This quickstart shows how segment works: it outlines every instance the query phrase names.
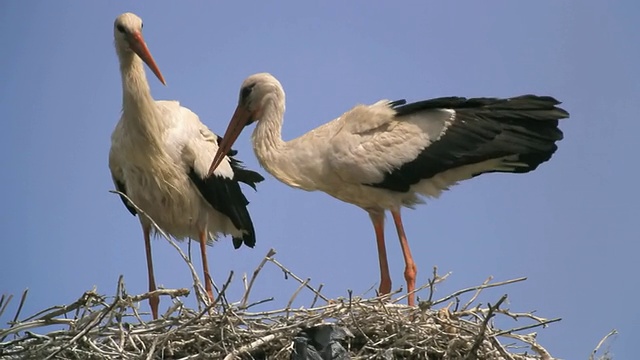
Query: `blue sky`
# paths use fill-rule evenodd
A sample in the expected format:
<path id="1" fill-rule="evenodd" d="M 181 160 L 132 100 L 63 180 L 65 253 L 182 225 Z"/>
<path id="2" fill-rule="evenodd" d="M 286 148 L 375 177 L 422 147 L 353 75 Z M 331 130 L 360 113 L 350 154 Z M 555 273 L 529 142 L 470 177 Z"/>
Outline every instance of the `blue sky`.
<path id="1" fill-rule="evenodd" d="M 113 294 L 119 274 L 123 274 L 130 294 L 144 292 L 147 286 L 142 235 L 138 222 L 108 190 L 113 189 L 107 163 L 111 132 L 120 115 L 121 90 L 112 32 L 113 19 L 122 12 L 133 11 L 143 18 L 145 39 L 169 86 L 149 77 L 155 99 L 176 99 L 197 113 L 214 132 L 223 132 L 234 109 L 242 79 L 255 72 L 269 71 L 281 80 L 288 97 L 283 137 L 288 140 L 332 119 L 359 103 L 371 103 L 383 98 L 417 100 L 441 96 L 512 96 L 527 93 L 556 96 L 572 116 L 560 125 L 566 135 L 552 161 L 527 175 L 489 174 L 461 184 L 425 206 L 404 211 L 405 228 L 419 269 L 418 285 L 426 282 L 434 265 L 453 275 L 438 290 L 441 297 L 461 288 L 480 283 L 491 274 L 497 281 L 527 275 L 528 281 L 486 293 L 482 301 L 495 301 L 506 291 L 513 311 L 537 310 L 539 315 L 564 319 L 539 333 L 538 340 L 557 358 L 586 359 L 598 340 L 614 327 L 621 332 L 612 345 L 617 359 L 632 358 L 640 332 L 640 311 L 633 301 L 638 298 L 640 196 L 637 190 L 637 135 L 640 131 L 640 37 L 636 2 L 554 1 L 457 2 L 435 5 L 420 1 L 380 4 L 360 0 L 347 3 L 256 2 L 235 4 L 157 1 L 153 3 L 12 1 L 0 3 L 0 115 L 4 129 L 0 134 L 2 205 L 0 215 L 3 237 L 0 254 L 0 293 L 20 294 L 25 287 L 31 289 L 23 314 L 72 301 L 95 285 L 100 293 Z M 258 237 L 256 248 L 234 251 L 227 237 L 208 251 L 213 278 L 220 284 L 233 269 L 237 277 L 229 297 L 239 298 L 241 274 L 251 272 L 271 246 L 278 251 L 277 258 L 300 276 L 324 283 L 327 297 L 344 296 L 349 288 L 359 295 L 377 283 L 379 277 L 373 230 L 366 212 L 321 193 L 308 193 L 286 187 L 262 170 L 266 178 L 256 193 L 246 190 Z M 166 287 L 188 287 L 191 281 L 186 267 L 164 239 L 153 242 L 157 282 Z M 254 300 L 275 296 L 271 308 L 285 304 L 298 284 L 284 278 L 275 267 L 267 265 L 253 294 Z M 404 285 L 402 258 L 391 220 L 387 219 L 387 244 L 394 288 Z M 252 169 L 259 169 L 246 132 L 237 142 L 240 158 Z"/>

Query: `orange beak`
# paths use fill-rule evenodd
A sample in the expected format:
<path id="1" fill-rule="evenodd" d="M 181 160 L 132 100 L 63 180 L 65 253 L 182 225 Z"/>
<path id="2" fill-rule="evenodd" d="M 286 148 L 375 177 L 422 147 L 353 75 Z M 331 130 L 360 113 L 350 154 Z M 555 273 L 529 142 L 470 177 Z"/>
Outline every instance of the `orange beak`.
<path id="1" fill-rule="evenodd" d="M 163 76 L 155 62 L 147 47 L 141 32 L 137 32 L 132 34 L 132 38 L 129 42 L 131 49 L 145 62 L 160 81 L 164 86 L 166 83 Z"/>
<path id="2" fill-rule="evenodd" d="M 236 140 L 244 128 L 250 120 L 252 116 L 251 112 L 247 110 L 242 106 L 238 105 L 226 130 L 222 140 L 216 153 L 207 175 L 207 177 L 211 176 L 215 170 L 220 164 L 233 145 Z"/>

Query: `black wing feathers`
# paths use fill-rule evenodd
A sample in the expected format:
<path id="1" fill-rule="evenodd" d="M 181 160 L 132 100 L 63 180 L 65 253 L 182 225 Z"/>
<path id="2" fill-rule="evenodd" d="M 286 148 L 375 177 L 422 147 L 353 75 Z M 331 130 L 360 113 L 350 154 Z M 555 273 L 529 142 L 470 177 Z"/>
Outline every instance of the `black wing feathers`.
<path id="1" fill-rule="evenodd" d="M 135 209 L 124 196 L 120 195 L 119 196 L 120 198 L 123 203 L 131 214 L 135 216 L 137 213 Z M 114 179 L 115 184 L 116 186 L 116 190 L 126 195 L 126 191 L 125 184 L 122 182 Z"/>
<path id="2" fill-rule="evenodd" d="M 244 183 L 256 190 L 256 184 L 264 180 L 263 176 L 257 172 L 251 170 L 247 170 L 242 164 L 242 162 L 231 157 L 229 157 L 231 166 L 233 170 L 234 174 L 234 180 Z"/>
<path id="3" fill-rule="evenodd" d="M 255 184 L 264 180 L 264 177 L 257 172 L 245 169 L 242 162 L 232 157 L 237 154 L 237 150 L 230 149 L 228 153 L 226 154 L 230 160 L 230 164 L 234 172 L 234 179 L 238 181 L 242 182 L 250 186 L 255 190 L 256 190 Z M 222 140 L 222 137 L 216 135 L 217 139 L 216 140 L 219 147 Z"/>
<path id="4" fill-rule="evenodd" d="M 396 117 L 424 111 L 442 109 L 455 109 L 455 120 L 447 128 L 443 136 L 425 148 L 415 159 L 388 173 L 380 183 L 369 185 L 405 193 L 413 185 L 423 179 L 427 179 L 447 170 L 509 155 L 518 155 L 518 162 L 525 163 L 528 167 L 517 167 L 512 171 L 522 173 L 532 171 L 540 164 L 550 159 L 557 148 L 555 142 L 561 140 L 563 135 L 558 126 L 558 120 L 570 116 L 566 111 L 555 106 L 561 103 L 551 97 L 526 95 L 508 99 L 445 97 L 407 104 L 402 101 L 395 101 L 389 104 L 396 112 Z M 500 170 L 491 170 L 485 172 L 494 172 Z"/>
<path id="5" fill-rule="evenodd" d="M 233 237 L 233 244 L 236 249 L 240 247 L 243 243 L 249 247 L 254 247 L 256 242 L 254 226 L 246 205 L 250 204 L 240 189 L 240 181 L 256 189 L 256 184 L 264 179 L 259 173 L 246 169 L 242 166 L 240 161 L 230 158 L 231 162 L 231 166 L 234 172 L 234 178 L 232 179 L 214 174 L 211 177 L 204 179 L 192 168 L 190 169 L 189 176 L 191 180 L 196 186 L 205 199 L 211 204 L 213 208 L 230 218 L 235 227 L 246 233 L 240 237 Z"/>

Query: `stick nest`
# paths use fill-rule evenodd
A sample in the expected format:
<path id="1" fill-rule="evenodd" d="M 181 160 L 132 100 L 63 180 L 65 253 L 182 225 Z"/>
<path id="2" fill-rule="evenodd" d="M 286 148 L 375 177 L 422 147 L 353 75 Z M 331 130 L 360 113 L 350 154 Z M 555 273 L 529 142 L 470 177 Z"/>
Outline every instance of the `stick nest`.
<path id="1" fill-rule="evenodd" d="M 428 289 L 428 298 L 415 307 L 397 304 L 408 296 L 398 296 L 401 291 L 368 299 L 356 297 L 349 291 L 347 298 L 329 299 L 321 293 L 322 284 L 316 289 L 309 285 L 310 279 L 303 280 L 277 261 L 272 248 L 253 273 L 239 302 L 229 302 L 225 293 L 234 276 L 232 271 L 221 289 L 214 285 L 218 295 L 212 304 L 207 297 L 200 280 L 189 258 L 167 234 L 122 192 L 110 191 L 127 199 L 140 215 L 148 218 L 159 232 L 178 252 L 190 270 L 198 309 L 190 309 L 180 299 L 190 294 L 190 289 L 162 289 L 139 295 L 130 295 L 126 292 L 123 277 L 119 278 L 115 297 L 100 295 L 94 290 L 86 292 L 72 304 L 48 308 L 22 320 L 18 319 L 28 291 L 23 293 L 17 310 L 8 328 L 0 329 L 0 359 L 294 359 L 315 360 L 321 358 L 295 356 L 293 342 L 301 331 L 328 323 L 338 326 L 346 336 L 339 340 L 347 354 L 339 359 L 365 359 L 494 360 L 554 359 L 537 341 L 535 333 L 521 333 L 560 320 L 542 318 L 529 313 L 518 313 L 500 307 L 508 296 L 504 295 L 493 304 L 475 304 L 481 290 L 526 280 L 522 278 L 493 283 L 491 277 L 480 285 L 460 290 L 435 301 L 435 285 L 445 280 L 449 275 L 439 276 L 435 267 L 428 283 L 413 292 Z M 267 262 L 275 265 L 300 284 L 284 309 L 255 312 L 250 309 L 273 299 L 248 303 L 250 292 L 261 270 Z M 138 311 L 138 303 L 156 295 L 170 298 L 173 304 L 158 320 L 144 321 Z M 509 329 L 499 329 L 491 319 L 497 316 L 514 320 L 525 319 L 526 325 Z M 292 308 L 292 304 L 300 292 L 305 289 L 315 295 L 309 308 Z M 588 360 L 593 360 L 599 349 L 617 331 L 613 330 L 598 343 Z M 0 300 L 0 318 L 6 310 L 13 296 L 1 295 Z M 474 294 L 462 306 L 460 296 L 469 293 Z M 599 360 L 610 360 L 608 350 Z M 47 326 L 54 326 L 59 329 L 45 332 Z M 316 301 L 323 301 L 326 305 L 316 306 Z"/>
<path id="2" fill-rule="evenodd" d="M 122 276 L 119 280 L 115 297 L 100 295 L 94 290 L 86 292 L 73 304 L 49 308 L 21 321 L 17 320 L 26 296 L 25 292 L 13 320 L 6 329 L 0 329 L 0 359 L 290 359 L 293 350 L 292 341 L 300 331 L 320 324 L 333 323 L 350 334 L 340 342 L 352 359 L 552 359 L 551 355 L 535 341 L 535 333 L 521 333 L 525 330 L 544 326 L 559 319 L 545 319 L 529 313 L 516 313 L 500 307 L 508 296 L 502 296 L 492 305 L 473 304 L 482 289 L 526 280 L 522 278 L 491 284 L 491 277 L 481 285 L 461 290 L 437 300 L 433 300 L 435 285 L 445 280 L 447 276 L 439 276 L 434 268 L 432 280 L 416 291 L 427 289 L 430 297 L 414 308 L 397 303 L 407 296 L 397 293 L 367 299 L 354 296 L 349 292 L 347 297 L 330 300 L 314 288 L 287 269 L 274 258 L 275 251 L 271 250 L 254 272 L 240 301 L 230 303 L 224 294 L 233 277 L 232 272 L 213 303 L 209 302 L 190 262 L 199 309 L 190 309 L 181 300 L 193 290 L 185 289 L 162 289 L 140 295 L 127 295 Z M 269 261 L 301 284 L 292 296 L 286 308 L 272 311 L 253 312 L 251 308 L 270 299 L 248 304 L 249 293 L 261 269 Z M 164 315 L 154 321 L 145 321 L 138 311 L 138 303 L 153 295 L 170 298 L 172 304 Z M 498 329 L 491 318 L 499 316 L 512 319 L 526 319 L 527 325 L 509 329 Z M 294 299 L 303 288 L 314 293 L 313 303 L 307 308 L 291 308 Z M 0 298 L 0 315 L 6 310 L 10 297 Z M 459 296 L 466 293 L 473 294 L 465 304 L 461 304 Z M 58 329 L 44 333 L 44 326 L 56 325 Z M 315 306 L 321 300 L 325 305 Z"/>

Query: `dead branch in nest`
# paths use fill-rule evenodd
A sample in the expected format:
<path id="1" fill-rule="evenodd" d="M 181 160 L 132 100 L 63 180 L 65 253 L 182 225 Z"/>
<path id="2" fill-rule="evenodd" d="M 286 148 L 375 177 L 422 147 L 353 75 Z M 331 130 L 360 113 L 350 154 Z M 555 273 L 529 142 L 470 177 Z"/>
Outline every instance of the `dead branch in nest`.
<path id="1" fill-rule="evenodd" d="M 597 345 L 589 357 L 589 360 L 595 360 L 595 356 L 604 343 L 610 338 L 618 334 L 618 331 L 615 329 L 613 329 L 599 341 Z M 610 357 L 608 349 L 606 349 L 604 353 L 601 357 L 597 358 L 600 359 L 605 360 L 610 359 Z"/>

